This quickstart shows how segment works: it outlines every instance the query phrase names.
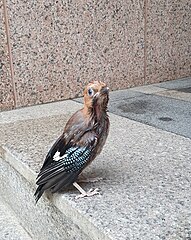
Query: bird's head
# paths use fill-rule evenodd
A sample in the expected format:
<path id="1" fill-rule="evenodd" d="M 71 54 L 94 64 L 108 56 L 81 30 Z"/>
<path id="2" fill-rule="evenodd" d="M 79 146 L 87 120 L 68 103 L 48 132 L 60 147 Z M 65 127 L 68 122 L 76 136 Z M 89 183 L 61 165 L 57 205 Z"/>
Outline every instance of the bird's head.
<path id="1" fill-rule="evenodd" d="M 109 99 L 109 89 L 106 84 L 100 81 L 93 81 L 95 82 L 90 82 L 86 87 L 84 91 L 84 100 L 85 108 L 86 106 L 89 110 L 102 111 L 106 111 Z"/>

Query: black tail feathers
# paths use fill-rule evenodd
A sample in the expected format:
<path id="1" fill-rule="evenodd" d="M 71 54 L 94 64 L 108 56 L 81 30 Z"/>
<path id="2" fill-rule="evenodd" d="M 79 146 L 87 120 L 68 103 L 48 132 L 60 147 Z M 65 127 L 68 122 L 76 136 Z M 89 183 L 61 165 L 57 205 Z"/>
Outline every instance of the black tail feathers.
<path id="1" fill-rule="evenodd" d="M 44 192 L 45 190 L 50 189 L 52 193 L 58 192 L 60 190 L 64 188 L 66 188 L 65 189 L 71 185 L 72 185 L 72 183 L 76 181 L 79 174 L 79 172 L 62 172 L 44 182 L 42 178 L 41 183 L 37 188 L 35 194 L 34 194 L 36 202 L 36 204 Z"/>
<path id="2" fill-rule="evenodd" d="M 36 203 L 36 205 L 38 201 L 42 195 L 44 191 L 43 188 L 42 190 L 43 185 L 42 185 L 38 186 L 38 188 L 36 190 L 35 195 L 34 193 Z"/>

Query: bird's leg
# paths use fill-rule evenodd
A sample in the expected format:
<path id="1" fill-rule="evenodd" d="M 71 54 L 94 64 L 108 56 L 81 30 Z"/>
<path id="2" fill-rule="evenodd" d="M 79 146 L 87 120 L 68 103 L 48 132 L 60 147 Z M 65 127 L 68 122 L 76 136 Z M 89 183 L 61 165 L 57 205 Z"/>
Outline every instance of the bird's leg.
<path id="1" fill-rule="evenodd" d="M 83 174 L 80 174 L 80 176 L 78 180 L 78 182 L 83 183 L 92 183 L 97 182 L 103 180 L 103 178 L 101 177 L 85 178 Z"/>
<path id="2" fill-rule="evenodd" d="M 81 194 L 75 197 L 75 199 L 86 197 L 89 197 L 94 195 L 99 194 L 99 189 L 97 188 L 93 190 L 94 189 L 90 189 L 87 193 L 84 189 L 81 188 L 77 182 L 74 182 L 73 185 L 75 187 L 79 190 Z"/>

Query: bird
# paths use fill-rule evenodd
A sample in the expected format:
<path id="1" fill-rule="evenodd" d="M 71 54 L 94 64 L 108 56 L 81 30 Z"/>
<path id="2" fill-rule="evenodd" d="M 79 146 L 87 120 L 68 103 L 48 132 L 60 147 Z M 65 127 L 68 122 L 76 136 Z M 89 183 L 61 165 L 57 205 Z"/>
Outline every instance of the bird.
<path id="1" fill-rule="evenodd" d="M 81 194 L 75 197 L 80 198 L 87 197 L 99 194 L 98 188 L 86 191 L 77 183 L 78 177 L 81 173 L 96 157 L 102 150 L 108 136 L 110 123 L 108 114 L 109 88 L 104 82 L 98 81 L 92 81 L 85 87 L 84 94 L 84 107 L 73 114 L 66 124 L 62 134 L 53 145 L 47 154 L 44 162 L 37 177 L 36 183 L 38 186 L 34 195 L 36 202 L 36 204 L 46 189 L 54 193 L 67 188 L 72 185 L 79 190 Z"/>

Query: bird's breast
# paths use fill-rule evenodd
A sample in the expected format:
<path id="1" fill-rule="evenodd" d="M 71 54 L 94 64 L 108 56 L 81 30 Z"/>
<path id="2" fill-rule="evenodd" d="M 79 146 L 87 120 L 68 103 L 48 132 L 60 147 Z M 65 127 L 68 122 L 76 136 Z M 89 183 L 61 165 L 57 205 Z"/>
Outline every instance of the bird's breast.
<path id="1" fill-rule="evenodd" d="M 105 119 L 101 124 L 98 124 L 97 131 L 96 131 L 98 135 L 98 139 L 97 143 L 98 141 L 97 148 L 97 154 L 99 154 L 102 150 L 102 149 L 105 144 L 109 131 L 109 119 Z"/>

